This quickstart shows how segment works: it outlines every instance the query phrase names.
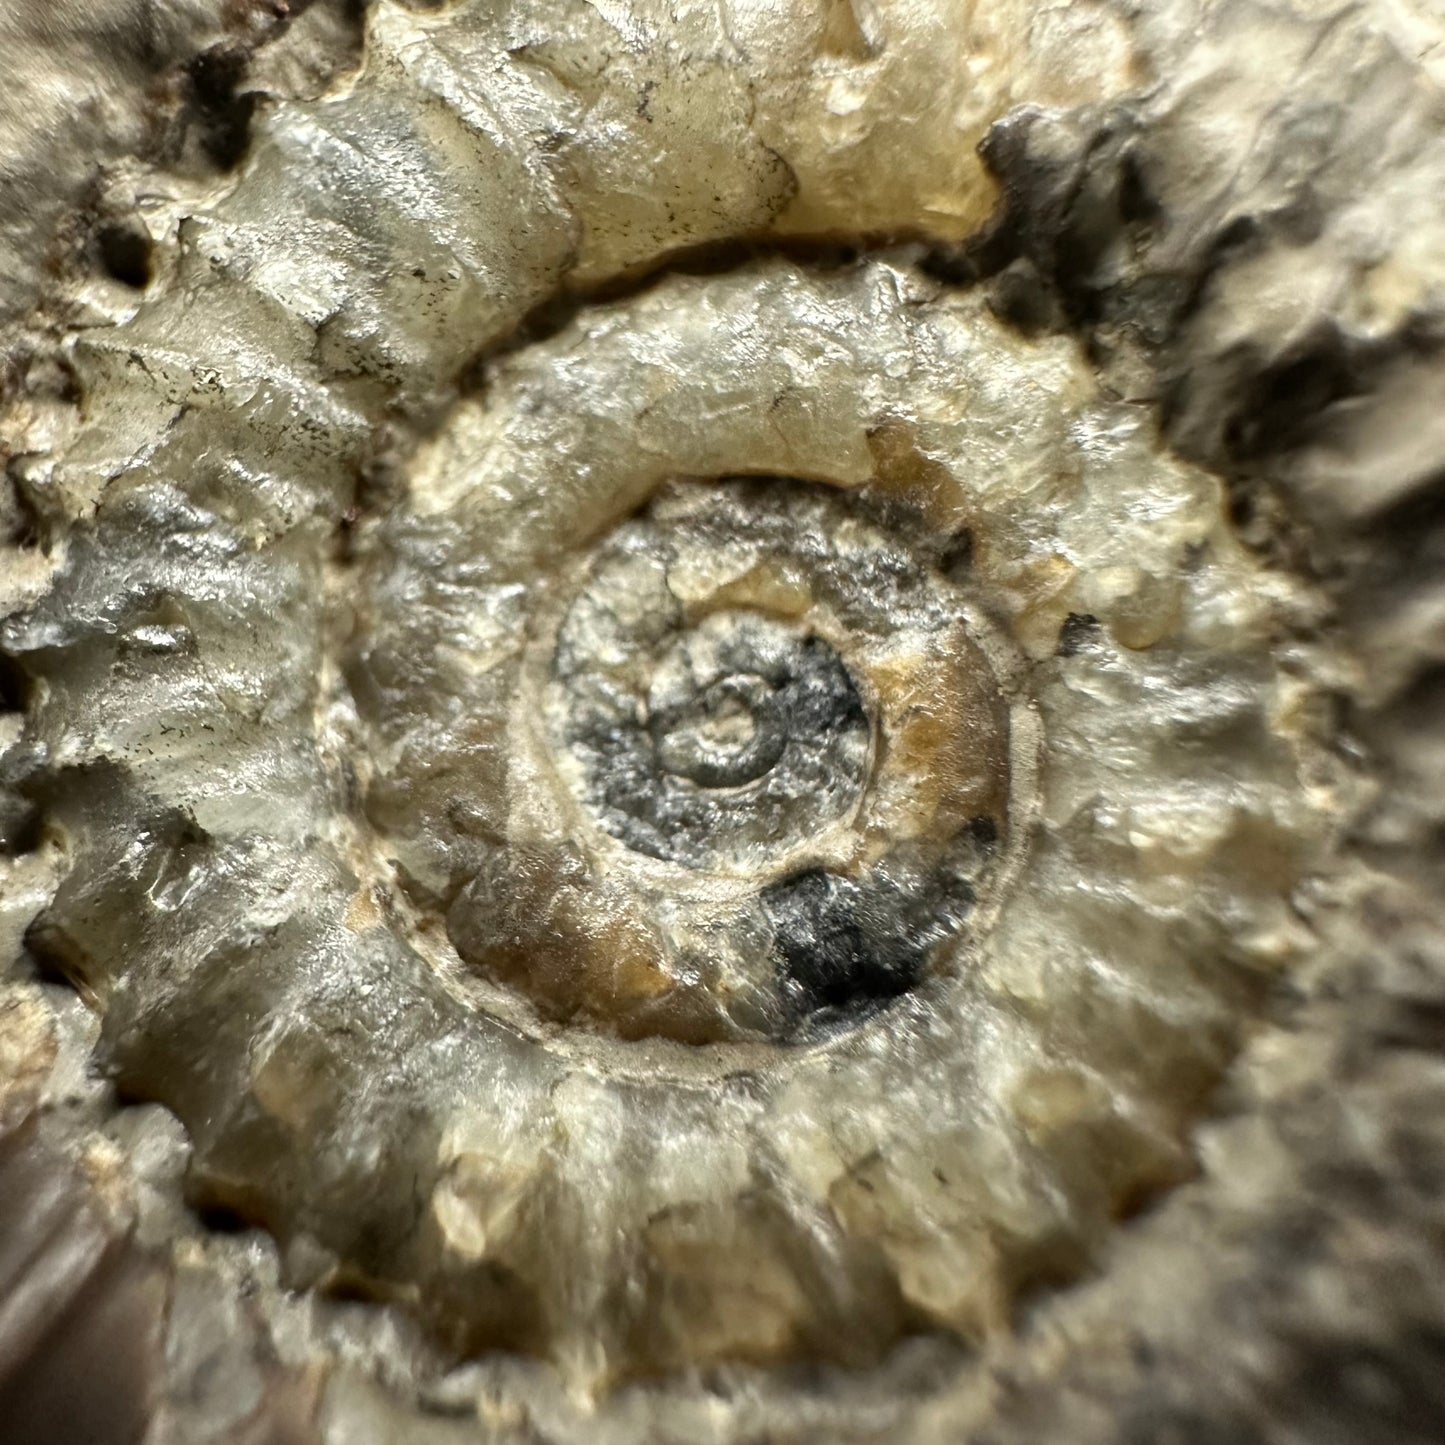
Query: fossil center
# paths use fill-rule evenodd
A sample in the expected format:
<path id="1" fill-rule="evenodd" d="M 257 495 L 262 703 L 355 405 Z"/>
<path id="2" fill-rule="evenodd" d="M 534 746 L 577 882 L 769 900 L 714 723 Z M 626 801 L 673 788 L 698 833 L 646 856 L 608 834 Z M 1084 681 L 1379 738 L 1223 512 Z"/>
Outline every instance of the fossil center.
<path id="1" fill-rule="evenodd" d="M 537 625 L 509 728 L 512 768 L 506 840 L 488 852 L 447 915 L 453 945 L 479 975 L 525 995 L 544 1016 L 634 1037 L 657 1035 L 688 1043 L 811 1040 L 875 1015 L 882 1004 L 954 964 L 1008 828 L 1008 713 L 989 663 L 970 635 L 964 591 L 842 495 L 814 484 L 771 478 L 674 483 L 582 557 L 563 600 Z"/>
<path id="2" fill-rule="evenodd" d="M 563 721 L 559 743 L 574 757 L 586 801 L 606 830 L 631 848 L 659 859 L 731 873 L 816 832 L 857 804 L 868 762 L 870 725 L 853 681 L 833 648 L 822 638 L 766 614 L 728 610 L 665 637 L 654 651 L 622 654 L 616 663 L 589 650 L 589 641 L 606 646 L 574 612 L 558 653 L 557 684 Z"/>

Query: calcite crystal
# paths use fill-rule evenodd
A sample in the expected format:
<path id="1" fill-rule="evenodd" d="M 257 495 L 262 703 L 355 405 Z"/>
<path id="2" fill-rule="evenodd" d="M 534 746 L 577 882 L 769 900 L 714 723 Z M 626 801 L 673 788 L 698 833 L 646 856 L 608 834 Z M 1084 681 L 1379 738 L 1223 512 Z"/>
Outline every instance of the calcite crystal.
<path id="1" fill-rule="evenodd" d="M 1442 773 L 1428 708 L 1439 442 L 1428 407 L 1445 296 L 1445 136 L 1431 16 L 1395 8 L 858 3 L 328 5 L 319 1 L 186 26 L 107 68 L 96 174 L 56 171 L 47 267 L 13 200 L 0 631 L 0 1205 L 17 1245 L 0 1251 L 0 1400 L 28 1438 L 163 1442 L 1001 1440 L 1308 1436 L 1311 1371 L 1351 1347 L 1399 1379 L 1438 1332 L 1439 1073 L 1425 1052 L 1441 1004 L 1433 826 Z M 132 1353 L 71 1399 L 54 1381 L 100 1349 L 74 1302 L 86 1290 L 134 1334 Z M 71 51 L 32 29 L 9 61 L 38 93 Z M 1397 1441 L 1445 1412 L 1413 1399 L 1379 1436 Z M 53 138 L 12 119 L 28 177 Z M 1297 88 L 1278 100 L 1269 56 L 1288 56 Z"/>

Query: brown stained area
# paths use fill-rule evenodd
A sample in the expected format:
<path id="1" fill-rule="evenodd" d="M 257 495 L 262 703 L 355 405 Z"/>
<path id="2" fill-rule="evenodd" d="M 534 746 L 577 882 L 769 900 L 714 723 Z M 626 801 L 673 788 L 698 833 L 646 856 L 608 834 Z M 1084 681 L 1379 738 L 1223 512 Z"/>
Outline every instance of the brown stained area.
<path id="1" fill-rule="evenodd" d="M 374 888 L 368 885 L 357 889 L 348 904 L 344 917 L 344 925 L 353 932 L 362 933 L 382 925 L 384 916 Z"/>
<path id="2" fill-rule="evenodd" d="M 823 0 L 824 21 L 819 41 L 820 54 L 854 62 L 867 60 L 873 54 L 873 49 L 863 31 L 853 0 Z"/>
<path id="3" fill-rule="evenodd" d="M 891 420 L 867 432 L 867 441 L 874 460 L 875 472 L 871 487 L 875 493 L 904 503 L 917 511 L 932 530 L 942 536 L 953 536 L 971 524 L 973 513 L 968 493 L 947 467 L 921 450 L 917 445 L 912 428 L 905 421 Z"/>
<path id="4" fill-rule="evenodd" d="M 664 1374 L 680 1369 L 729 1362 L 774 1365 L 797 1359 L 826 1360 L 855 1367 L 876 1358 L 879 1350 L 906 1329 L 912 1314 L 887 1277 L 883 1260 L 871 1246 L 855 1247 L 836 1237 L 805 1242 L 787 1226 L 776 1205 L 759 1195 L 719 1202 L 687 1204 L 658 1212 L 642 1231 L 634 1297 L 618 1304 L 630 1318 L 629 1342 L 639 1375 Z M 836 1276 L 836 1254 L 847 1255 L 853 1271 L 865 1282 L 856 1300 Z M 866 1310 L 857 1307 L 866 1293 Z"/>
<path id="5" fill-rule="evenodd" d="M 662 1034 L 690 1043 L 712 1042 L 732 1036 L 712 1001 L 678 984 L 667 968 L 665 946 L 657 931 L 620 892 L 596 884 L 579 856 L 561 850 L 517 849 L 515 869 L 496 892 L 479 880 L 463 891 L 449 913 L 448 926 L 452 942 L 466 962 L 494 980 L 520 990 L 549 1019 L 562 1023 L 580 1016 L 608 1025 L 626 1039 Z"/>
<path id="6" fill-rule="evenodd" d="M 538 1241 L 547 1235 L 538 1211 L 547 1209 L 545 1188 L 539 1195 L 536 1175 L 496 1155 L 465 1151 L 454 1156 L 431 1194 L 422 1225 L 422 1252 L 432 1274 L 424 1294 L 424 1307 L 447 1343 L 465 1356 L 497 1347 L 535 1350 L 548 1329 L 540 1282 L 546 1275 L 549 1261 L 538 1254 Z"/>
<path id="7" fill-rule="evenodd" d="M 547 1320 L 544 1299 L 548 1261 L 537 1253 L 538 1240 L 546 1237 L 534 1180 L 516 1175 L 495 1158 L 462 1154 L 433 1192 L 422 1226 L 422 1250 L 431 1272 L 420 1303 L 441 1339 L 461 1356 L 474 1356 L 495 1348 L 539 1352 L 554 1321 Z"/>
<path id="8" fill-rule="evenodd" d="M 876 692 L 881 718 L 881 753 L 878 768 L 875 827 L 890 839 L 915 838 L 937 843 L 946 842 L 977 817 L 990 817 L 1001 826 L 1007 815 L 1009 785 L 1007 713 L 985 660 L 960 625 L 928 652 L 896 653 L 869 662 L 867 670 Z"/>

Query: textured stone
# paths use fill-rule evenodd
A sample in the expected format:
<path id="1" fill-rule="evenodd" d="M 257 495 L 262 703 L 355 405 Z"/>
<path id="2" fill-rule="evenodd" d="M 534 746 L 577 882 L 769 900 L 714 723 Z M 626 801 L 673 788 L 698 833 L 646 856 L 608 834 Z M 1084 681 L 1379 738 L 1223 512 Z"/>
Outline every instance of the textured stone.
<path id="1" fill-rule="evenodd" d="M 123 58 L 97 65 L 117 109 L 96 121 L 128 171 L 77 213 L 74 146 L 10 123 L 33 174 L 61 146 L 48 214 L 71 216 L 42 301 L 12 327 L 0 691 L 0 937 L 9 974 L 0 1037 L 9 1098 L 121 1213 L 131 1277 L 170 1300 L 165 1352 L 127 1371 L 149 1439 L 909 1440 L 1431 1438 L 1438 1317 L 1440 745 L 1435 697 L 1442 136 L 1436 24 L 1423 9 L 1179 2 L 1154 7 L 381 5 L 231 16 L 230 38 L 188 67 L 208 104 L 143 93 Z M 18 1268 L 14 1292 L 65 1319 L 84 1267 Z M 22 226 L 15 189 L 16 313 L 33 304 L 45 214 Z M 178 30 L 145 62 L 156 72 L 213 38 Z M 64 51 L 26 38 L 13 63 L 34 79 Z M 78 1325 L 45 1347 L 61 1365 L 95 1348 Z"/>

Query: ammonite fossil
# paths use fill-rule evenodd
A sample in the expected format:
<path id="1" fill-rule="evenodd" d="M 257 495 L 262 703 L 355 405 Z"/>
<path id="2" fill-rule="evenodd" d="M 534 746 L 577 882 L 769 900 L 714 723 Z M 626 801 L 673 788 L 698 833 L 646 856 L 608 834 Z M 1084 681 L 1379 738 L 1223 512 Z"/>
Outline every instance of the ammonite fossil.
<path id="1" fill-rule="evenodd" d="M 1442 104 L 1424 14 L 1175 6 L 383 4 L 178 23 L 146 96 L 117 68 L 116 94 L 149 119 L 67 205 L 47 281 L 17 271 L 10 354 L 0 781 L 3 1117 L 15 1235 L 0 1376 L 21 1439 L 425 1441 L 1311 1438 L 1309 1371 L 1352 1350 L 1405 1398 L 1340 1386 L 1339 1420 L 1394 1440 L 1441 1414 L 1409 1373 L 1438 1340 L 1438 1073 L 1426 1062 L 1440 1013 L 1431 904 L 1440 775 L 1427 726 L 1439 446 Z M 54 1379 L 90 1367 L 109 1319 L 130 1349 L 71 1399 Z M 1294 66 L 1299 102 L 1276 102 L 1264 57 Z"/>

